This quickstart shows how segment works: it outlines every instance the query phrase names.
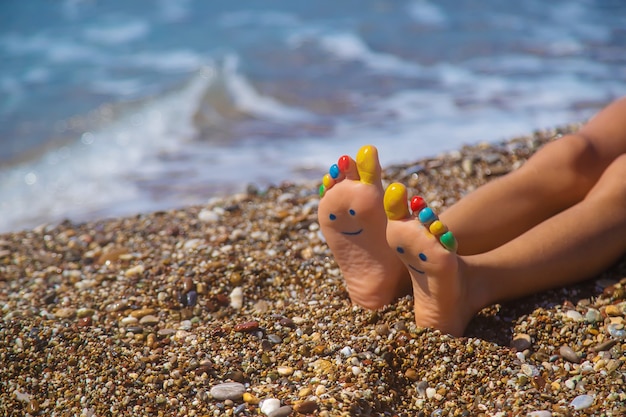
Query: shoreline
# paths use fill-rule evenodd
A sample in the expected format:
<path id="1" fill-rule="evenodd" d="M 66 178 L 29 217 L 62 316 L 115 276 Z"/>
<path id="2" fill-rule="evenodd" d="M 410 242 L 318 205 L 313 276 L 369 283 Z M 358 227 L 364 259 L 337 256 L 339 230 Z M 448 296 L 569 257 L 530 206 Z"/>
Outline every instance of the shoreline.
<path id="1" fill-rule="evenodd" d="M 320 236 L 316 218 L 317 184 L 283 184 L 259 191 L 219 198 L 205 205 L 78 224 L 69 221 L 28 231 L 0 234 L 0 379 L 5 383 L 0 398 L 0 414 L 26 412 L 32 415 L 256 415 L 276 405 L 267 398 L 280 401 L 274 415 L 366 416 L 389 415 L 509 415 L 562 416 L 584 413 L 619 416 L 626 412 L 626 329 L 626 259 L 600 276 L 582 283 L 484 309 L 470 324 L 465 337 L 455 338 L 415 326 L 410 296 L 373 313 L 351 305 L 337 266 Z M 443 210 L 472 189 L 521 165 L 533 152 L 556 135 L 576 129 L 572 126 L 544 131 L 498 143 L 474 145 L 409 164 L 384 167 L 383 182 L 405 182 L 410 195 L 419 192 L 435 210 Z"/>

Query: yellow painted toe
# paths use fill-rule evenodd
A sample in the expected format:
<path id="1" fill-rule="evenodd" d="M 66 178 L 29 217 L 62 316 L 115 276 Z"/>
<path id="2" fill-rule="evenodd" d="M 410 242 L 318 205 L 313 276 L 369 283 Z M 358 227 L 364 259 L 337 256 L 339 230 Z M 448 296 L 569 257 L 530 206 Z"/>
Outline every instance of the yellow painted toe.
<path id="1" fill-rule="evenodd" d="M 386 190 L 384 196 L 384 206 L 387 216 L 391 220 L 401 220 L 410 217 L 407 200 L 407 194 L 406 187 L 400 183 L 392 183 Z"/>

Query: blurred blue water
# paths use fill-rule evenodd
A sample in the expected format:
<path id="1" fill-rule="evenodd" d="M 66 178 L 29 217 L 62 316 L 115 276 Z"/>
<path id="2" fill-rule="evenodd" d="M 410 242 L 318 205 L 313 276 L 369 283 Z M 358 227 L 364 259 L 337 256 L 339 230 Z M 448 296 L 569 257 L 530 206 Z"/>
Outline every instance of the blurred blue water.
<path id="1" fill-rule="evenodd" d="M 626 3 L 619 0 L 603 1 L 395 1 L 184 1 L 4 0 L 0 9 L 0 231 L 15 230 L 65 218 L 80 220 L 199 203 L 216 194 L 241 191 L 247 183 L 265 184 L 318 177 L 340 154 L 353 153 L 365 142 L 377 144 L 384 164 L 411 160 L 479 141 L 495 141 L 536 129 L 586 119 L 610 100 L 626 93 Z"/>

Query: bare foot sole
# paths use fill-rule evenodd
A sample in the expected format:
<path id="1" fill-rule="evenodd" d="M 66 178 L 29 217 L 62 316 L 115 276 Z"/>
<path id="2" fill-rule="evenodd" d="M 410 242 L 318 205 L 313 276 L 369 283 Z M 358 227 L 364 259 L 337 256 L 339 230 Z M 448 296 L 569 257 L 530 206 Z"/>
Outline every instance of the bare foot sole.
<path id="1" fill-rule="evenodd" d="M 455 336 L 462 336 L 467 325 L 474 314 L 467 299 L 466 283 L 462 275 L 463 262 L 456 253 L 456 241 L 454 237 L 438 219 L 434 213 L 420 197 L 414 197 L 411 202 L 412 216 L 408 209 L 406 188 L 402 184 L 394 183 L 387 188 L 384 197 L 384 206 L 389 220 L 387 228 L 387 240 L 390 246 L 398 255 L 410 273 L 413 287 L 415 318 L 417 326 L 435 328 Z"/>
<path id="2" fill-rule="evenodd" d="M 381 181 L 381 169 L 376 148 L 368 144 L 360 149 L 355 160 L 343 155 L 324 177 L 323 184 L 320 188 L 321 199 L 318 210 L 318 220 L 323 234 L 342 272 L 350 298 L 355 303 L 369 309 L 376 309 L 392 303 L 398 297 L 410 293 L 411 283 L 405 267 L 396 254 L 388 245 L 386 239 L 387 218 L 383 206 L 384 192 Z"/>

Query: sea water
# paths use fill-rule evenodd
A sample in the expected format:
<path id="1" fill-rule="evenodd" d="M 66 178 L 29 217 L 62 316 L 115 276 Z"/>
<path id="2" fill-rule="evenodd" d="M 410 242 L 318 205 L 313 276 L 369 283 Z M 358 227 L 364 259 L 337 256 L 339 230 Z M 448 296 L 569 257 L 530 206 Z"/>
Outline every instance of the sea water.
<path id="1" fill-rule="evenodd" d="M 249 183 L 261 188 L 282 182 L 318 179 L 341 154 L 353 154 L 366 142 L 378 146 L 383 165 L 406 162 L 482 141 L 498 141 L 538 129 L 585 120 L 616 97 L 626 94 L 626 3 L 622 1 L 527 0 L 522 2 L 431 0 L 288 1 L 116 0 L 4 0 L 0 5 L 0 233 L 69 219 L 75 222 L 202 203 L 212 197 L 244 190 Z"/>

